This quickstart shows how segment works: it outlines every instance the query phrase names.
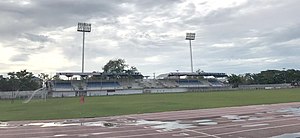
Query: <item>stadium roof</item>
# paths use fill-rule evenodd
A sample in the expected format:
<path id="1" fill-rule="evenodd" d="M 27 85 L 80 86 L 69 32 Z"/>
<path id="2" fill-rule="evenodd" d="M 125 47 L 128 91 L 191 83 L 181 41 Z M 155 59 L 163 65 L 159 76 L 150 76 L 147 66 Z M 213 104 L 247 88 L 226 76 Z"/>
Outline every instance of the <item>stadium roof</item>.
<path id="1" fill-rule="evenodd" d="M 132 73 L 134 74 L 122 73 L 111 73 L 95 72 L 86 73 L 76 72 L 59 72 L 55 74 L 58 75 L 63 75 L 67 77 L 78 76 L 84 77 L 89 76 L 110 76 L 108 77 L 115 76 L 137 76 L 142 77 L 144 76 L 140 73 L 138 72 Z"/>
<path id="2" fill-rule="evenodd" d="M 158 78 L 163 78 L 175 76 L 206 76 L 221 77 L 227 77 L 227 74 L 225 73 L 218 73 L 202 72 L 169 72 L 171 73 L 163 74 L 159 75 Z"/>

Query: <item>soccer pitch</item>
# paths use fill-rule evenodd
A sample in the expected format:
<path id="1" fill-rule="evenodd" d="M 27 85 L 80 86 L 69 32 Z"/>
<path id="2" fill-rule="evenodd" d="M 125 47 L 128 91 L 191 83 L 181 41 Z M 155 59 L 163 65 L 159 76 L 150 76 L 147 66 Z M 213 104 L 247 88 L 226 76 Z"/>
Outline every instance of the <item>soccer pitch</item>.
<path id="1" fill-rule="evenodd" d="M 22 103 L 20 100 L 15 100 L 13 104 L 10 100 L 0 101 L 0 121 L 17 120 L 33 120 L 56 119 L 78 118 L 110 116 L 117 115 L 134 114 L 156 112 L 182 110 L 212 108 L 236 106 L 262 104 L 282 103 L 291 102 L 300 102 L 300 88 L 295 89 L 264 90 L 223 91 L 215 92 L 199 92 L 179 93 L 157 94 L 126 95 L 115 96 L 85 97 L 85 104 L 80 104 L 80 97 L 68 98 L 59 98 L 47 99 L 47 101 L 39 100 L 33 100 L 27 104 Z"/>

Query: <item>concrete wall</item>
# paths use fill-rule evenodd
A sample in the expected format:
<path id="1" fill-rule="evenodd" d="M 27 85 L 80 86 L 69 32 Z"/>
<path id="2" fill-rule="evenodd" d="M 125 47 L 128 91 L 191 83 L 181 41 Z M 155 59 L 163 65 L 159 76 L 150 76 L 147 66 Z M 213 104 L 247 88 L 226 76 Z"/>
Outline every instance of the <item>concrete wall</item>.
<path id="1" fill-rule="evenodd" d="M 123 95 L 134 94 L 153 93 L 168 93 L 185 92 L 190 92 L 194 91 L 196 92 L 218 90 L 227 90 L 230 88 L 209 88 L 211 89 L 205 88 L 207 89 L 199 88 L 150 88 L 146 89 L 124 89 L 106 90 L 88 91 L 87 92 L 87 96 L 96 96 L 115 95 Z M 61 97 L 63 93 L 64 97 L 68 97 L 75 96 L 75 92 L 53 92 L 53 97 Z"/>
<path id="2" fill-rule="evenodd" d="M 135 94 L 142 94 L 143 92 L 143 90 L 141 89 L 126 89 L 124 90 L 117 90 L 114 92 L 108 92 L 108 95 L 120 95 Z"/>
<path id="3" fill-rule="evenodd" d="M 182 92 L 186 92 L 189 90 L 186 88 L 155 88 L 157 89 L 154 88 L 152 89 L 144 89 L 144 93 L 167 93 Z"/>
<path id="4" fill-rule="evenodd" d="M 75 92 L 53 92 L 52 95 L 52 97 L 75 97 Z"/>
<path id="5" fill-rule="evenodd" d="M 87 96 L 100 96 L 107 95 L 107 91 L 105 90 L 99 91 L 101 90 L 97 91 L 89 91 L 87 92 Z"/>
<path id="6" fill-rule="evenodd" d="M 291 84 L 285 83 L 283 84 L 265 84 L 249 85 L 239 85 L 239 87 L 237 88 L 242 89 L 273 89 L 288 88 L 292 88 Z"/>

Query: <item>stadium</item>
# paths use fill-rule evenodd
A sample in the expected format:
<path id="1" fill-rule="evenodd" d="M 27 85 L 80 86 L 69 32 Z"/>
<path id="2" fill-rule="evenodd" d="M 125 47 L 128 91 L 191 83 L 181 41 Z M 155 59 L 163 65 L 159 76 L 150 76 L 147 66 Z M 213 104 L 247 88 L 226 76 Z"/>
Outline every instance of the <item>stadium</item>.
<path id="1" fill-rule="evenodd" d="M 29 77 L 29 82 L 37 81 L 42 87 L 33 91 L 8 91 L 0 92 L 0 99 L 5 99 L 0 106 L 1 111 L 0 116 L 0 136 L 13 138 L 20 137 L 33 138 L 48 137 L 101 137 L 114 138 L 137 137 L 159 137 L 163 138 L 170 137 L 211 137 L 215 138 L 228 137 L 276 137 L 297 136 L 300 128 L 299 117 L 299 88 L 290 84 L 298 84 L 299 78 L 294 74 L 288 80 L 285 71 L 271 70 L 260 72 L 264 73 L 273 73 L 273 80 L 280 78 L 276 83 L 259 84 L 240 85 L 236 86 L 241 80 L 229 83 L 228 74 L 198 71 L 194 72 L 191 44 L 191 40 L 195 40 L 195 33 L 187 33 L 186 38 L 190 42 L 191 72 L 173 72 L 162 74 L 152 78 L 143 75 L 134 68 L 127 70 L 122 69 L 119 73 L 114 71 L 108 72 L 103 68 L 104 72 L 84 72 L 84 40 L 83 38 L 82 72 L 59 72 L 51 79 L 44 81 L 33 76 Z M 88 33 L 91 28 L 91 24 L 82 23 L 88 26 Z M 288 70 L 286 72 L 300 73 L 296 70 Z M 23 83 L 11 83 L 20 87 Z M 120 60 L 124 67 L 129 65 L 123 64 L 124 60 Z M 21 73 L 27 74 L 26 69 Z M 13 72 L 12 75 L 20 74 Z M 7 79 L 14 79 L 13 76 Z M 298 83 L 289 83 L 293 81 Z"/>
<path id="2" fill-rule="evenodd" d="M 277 0 L 230 0 L 226 1 L 214 0 L 142 0 L 108 1 L 102 0 L 80 1 L 14 0 L 0 2 L 2 22 L 0 28 L 0 100 L 0 138 L 171 138 L 300 138 L 300 58 L 299 53 L 300 33 L 299 7 L 299 1 L 291 0 L 281 2 Z M 135 65 L 130 67 L 124 59 Z"/>

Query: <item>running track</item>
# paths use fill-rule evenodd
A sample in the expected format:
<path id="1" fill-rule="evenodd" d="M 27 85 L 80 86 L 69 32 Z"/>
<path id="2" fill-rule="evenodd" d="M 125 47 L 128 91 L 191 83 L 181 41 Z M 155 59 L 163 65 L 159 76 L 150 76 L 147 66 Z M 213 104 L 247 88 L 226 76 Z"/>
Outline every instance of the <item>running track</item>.
<path id="1" fill-rule="evenodd" d="M 156 113 L 140 114 L 106 117 L 81 119 L 65 120 L 24 121 L 12 122 L 1 122 L 0 127 L 0 138 L 70 138 L 77 137 L 100 138 L 128 138 L 132 137 L 147 138 L 163 138 L 174 137 L 179 138 L 183 137 L 196 138 L 258 138 L 271 137 L 296 133 L 300 133 L 300 102 L 295 103 L 290 103 L 266 105 L 258 105 L 237 107 L 233 107 L 209 109 L 191 110 L 166 112 Z M 67 126 L 49 126 L 43 127 L 37 123 L 52 123 L 55 122 L 54 124 L 61 124 Z M 103 126 L 104 123 L 108 124 L 113 126 Z"/>

